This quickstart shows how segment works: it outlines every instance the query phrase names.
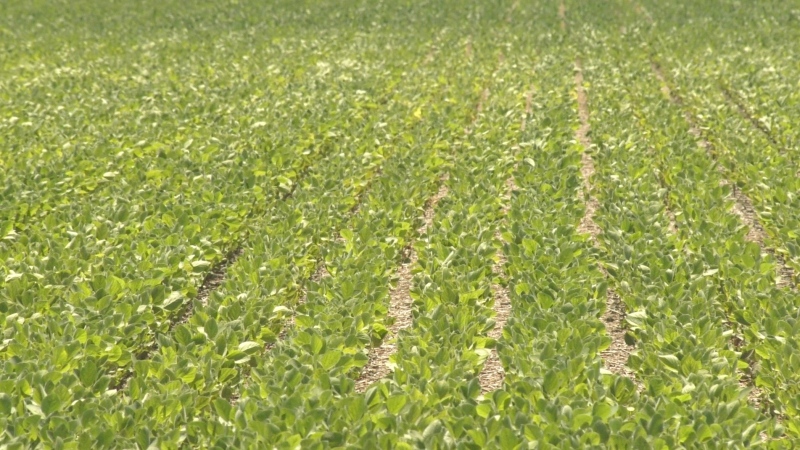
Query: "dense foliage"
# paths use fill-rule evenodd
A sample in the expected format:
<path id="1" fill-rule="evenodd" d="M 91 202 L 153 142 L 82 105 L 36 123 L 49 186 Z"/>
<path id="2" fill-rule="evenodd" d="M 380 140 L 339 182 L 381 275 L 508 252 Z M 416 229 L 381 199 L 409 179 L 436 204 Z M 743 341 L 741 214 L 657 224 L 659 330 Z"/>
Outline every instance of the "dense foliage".
<path id="1" fill-rule="evenodd" d="M 0 3 L 0 448 L 602 448 L 791 447 L 800 441 L 800 201 L 800 9 L 793 1 L 517 0 L 310 0 L 92 1 L 37 0 Z M 628 376 L 606 368 L 603 355 L 613 342 L 604 320 L 609 290 L 624 304 Z M 391 293 L 412 250 L 412 325 L 391 337 Z M 374 348 L 391 338 L 390 374 L 360 393 L 355 385 Z M 506 373 L 501 389 L 482 394 L 479 376 L 494 348 Z M 497 285 L 509 291 L 513 308 L 499 340 L 491 338 Z M 575 137 L 581 125 L 575 71 L 581 71 L 589 109 L 589 144 Z M 746 198 L 763 239 L 754 240 L 740 210 Z M 590 197 L 597 202 L 595 236 L 582 229 Z M 448 194 L 432 207 L 430 199 L 444 186 Z M 584 181 L 587 154 L 595 171 Z M 432 214 L 432 226 L 421 228 L 424 214 Z"/>

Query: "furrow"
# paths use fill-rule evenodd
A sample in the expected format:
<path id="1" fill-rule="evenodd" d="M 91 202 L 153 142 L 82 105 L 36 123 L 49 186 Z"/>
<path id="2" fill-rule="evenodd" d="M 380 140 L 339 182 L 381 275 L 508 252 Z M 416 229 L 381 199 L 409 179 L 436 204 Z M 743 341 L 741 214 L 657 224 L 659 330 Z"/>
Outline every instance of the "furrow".
<path id="1" fill-rule="evenodd" d="M 296 304 L 278 336 L 278 339 L 274 342 L 270 342 L 265 345 L 265 351 L 269 351 L 273 349 L 278 341 L 285 339 L 288 335 L 289 331 L 295 327 L 295 318 L 298 308 L 306 303 L 308 295 L 307 283 L 305 283 L 300 296 Z M 364 186 L 356 197 L 356 201 L 350 209 L 348 213 L 349 220 L 356 216 L 359 212 L 365 197 L 374 183 L 382 174 L 382 167 L 378 167 L 374 175 L 368 179 Z M 328 270 L 323 257 L 319 257 L 315 270 L 308 279 L 311 283 L 318 283 L 322 280 L 331 276 Z M 341 235 L 341 231 L 336 231 L 334 241 L 341 243 L 343 239 Z"/>
<path id="2" fill-rule="evenodd" d="M 583 146 L 584 150 L 581 155 L 582 196 L 586 203 L 586 210 L 578 228 L 578 232 L 589 234 L 595 247 L 599 245 L 598 238 L 601 231 L 593 219 L 599 207 L 599 202 L 592 193 L 591 180 L 595 172 L 594 163 L 589 151 L 593 147 L 589 135 L 590 128 L 588 98 L 583 85 L 584 81 L 580 59 L 576 60 L 575 81 L 580 125 L 576 131 L 576 139 Z M 611 340 L 610 346 L 600 353 L 607 368 L 614 373 L 634 379 L 634 374 L 626 365 L 632 349 L 625 341 L 625 307 L 620 297 L 613 289 L 609 288 L 607 292 L 606 307 L 601 319 L 606 327 L 607 332 Z M 602 263 L 598 263 L 601 271 L 608 279 L 608 273 Z"/>
<path id="3" fill-rule="evenodd" d="M 389 327 L 389 334 L 384 339 L 381 345 L 369 352 L 369 360 L 356 381 L 356 392 L 363 392 L 373 383 L 389 374 L 390 370 L 389 359 L 396 351 L 396 345 L 392 339 L 397 337 L 400 331 L 409 327 L 413 321 L 412 311 L 413 301 L 410 292 L 413 277 L 412 269 L 418 261 L 418 256 L 413 246 L 413 240 L 403 250 L 403 254 L 407 259 L 399 268 L 397 272 L 397 283 L 390 293 L 389 317 L 394 321 Z M 436 206 L 442 198 L 447 197 L 448 189 L 445 183 L 448 178 L 446 174 L 442 179 L 438 192 L 432 197 L 428 201 L 423 214 L 423 224 L 417 232 L 417 236 L 423 236 L 432 225 Z"/>
<path id="4" fill-rule="evenodd" d="M 742 117 L 749 121 L 753 126 L 764 134 L 764 135 L 775 148 L 785 151 L 770 130 L 752 114 L 741 100 L 738 95 L 734 94 L 727 86 L 721 86 L 721 90 L 728 101 L 734 105 Z"/>
<path id="5" fill-rule="evenodd" d="M 472 133 L 483 111 L 484 105 L 488 99 L 490 94 L 488 87 L 482 91 L 479 100 L 475 109 L 475 115 L 472 120 L 469 126 L 468 125 L 464 132 L 466 136 Z"/>
<path id="6" fill-rule="evenodd" d="M 520 132 L 523 133 L 525 132 L 529 117 L 532 111 L 532 100 L 534 92 L 532 87 L 526 94 L 525 112 L 521 120 L 520 128 Z"/>
<path id="7" fill-rule="evenodd" d="M 777 264 L 777 288 L 794 287 L 791 282 L 793 274 L 791 268 L 787 267 L 782 256 L 766 245 L 767 235 L 756 216 L 756 212 L 749 198 L 736 185 L 728 180 L 726 172 L 722 164 L 715 164 L 720 176 L 720 185 L 731 187 L 734 200 L 732 211 L 747 228 L 745 240 L 757 244 L 762 252 L 766 252 L 775 257 Z M 669 87 L 669 83 L 660 65 L 656 61 L 651 61 L 651 68 L 659 82 L 662 90 L 672 103 L 683 109 L 683 115 L 689 126 L 690 133 L 707 153 L 712 161 L 716 162 L 716 157 L 713 146 L 709 140 L 705 137 L 696 120 L 685 106 L 682 98 Z M 762 399 L 766 398 L 764 391 L 756 384 L 757 362 L 753 355 L 741 358 L 748 364 L 746 369 L 738 368 L 739 384 L 743 389 L 749 390 L 748 397 L 749 403 L 758 409 L 764 409 Z M 733 335 L 730 342 L 738 352 L 746 352 L 745 342 L 739 335 Z M 733 103 L 731 97 L 725 92 L 726 98 Z M 743 115 L 740 105 L 737 105 Z"/>
<path id="8" fill-rule="evenodd" d="M 502 337 L 503 331 L 512 309 L 509 290 L 506 286 L 507 281 L 505 272 L 505 268 L 508 262 L 503 249 L 498 253 L 498 259 L 492 268 L 493 275 L 501 281 L 492 284 L 494 303 L 495 322 L 493 328 L 489 331 L 488 336 L 496 341 Z M 479 380 L 481 387 L 481 391 L 485 394 L 499 389 L 503 384 L 505 374 L 495 345 L 487 358 L 479 375 Z M 509 212 L 511 196 L 517 188 L 512 174 L 506 181 L 506 190 L 502 198 L 503 206 L 501 213 L 505 223 Z M 499 229 L 494 237 L 497 242 L 505 242 Z M 517 171 L 515 165 L 513 171 Z"/>
<path id="9" fill-rule="evenodd" d="M 757 220 L 750 200 L 737 189 L 735 184 L 730 183 L 724 176 L 724 168 L 720 165 L 716 165 L 717 170 L 721 173 L 720 186 L 731 186 L 733 190 L 734 203 L 732 209 L 735 214 L 747 228 L 746 240 L 757 244 L 763 249 L 766 236 L 763 229 Z M 753 364 L 754 362 L 751 358 L 748 362 L 748 370 L 739 370 L 739 384 L 744 389 L 750 389 L 748 396 L 749 402 L 756 407 L 760 408 L 760 399 L 764 393 L 755 385 L 753 376 L 754 370 Z M 678 94 L 673 92 L 669 85 L 661 67 L 657 62 L 651 60 L 651 68 L 659 82 L 662 94 L 672 103 L 682 107 L 683 101 Z M 684 109 L 684 117 L 689 126 L 689 132 L 698 142 L 701 147 L 713 158 L 713 152 L 710 142 L 703 137 L 702 132 L 694 119 L 688 111 Z M 735 335 L 731 337 L 731 342 L 736 349 L 740 350 L 743 343 L 739 337 Z"/>
<path id="10" fill-rule="evenodd" d="M 197 295 L 194 300 L 203 307 L 207 305 L 209 296 L 224 283 L 228 270 L 244 253 L 244 248 L 241 244 L 232 250 L 207 273 L 197 291 Z M 169 327 L 170 333 L 178 326 L 185 324 L 190 320 L 194 312 L 193 302 L 189 302 L 178 320 L 172 321 Z M 281 201 L 287 201 L 293 196 L 299 181 L 309 172 L 311 164 L 306 164 L 298 175 L 298 179 L 293 182 L 289 190 L 279 197 Z M 137 361 L 148 360 L 158 351 L 158 344 L 154 341 L 142 352 L 135 356 Z M 114 389 L 125 390 L 133 374 L 133 368 L 129 367 L 114 385 Z M 253 209 L 246 215 L 250 219 L 254 218 Z"/>

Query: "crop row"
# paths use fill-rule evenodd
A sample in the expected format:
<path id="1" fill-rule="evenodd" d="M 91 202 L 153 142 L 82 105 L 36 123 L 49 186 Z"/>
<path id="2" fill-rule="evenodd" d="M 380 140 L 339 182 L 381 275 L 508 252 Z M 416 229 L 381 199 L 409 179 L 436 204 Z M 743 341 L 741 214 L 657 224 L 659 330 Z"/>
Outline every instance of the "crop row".
<path id="1" fill-rule="evenodd" d="M 150 428 L 168 441 L 174 430 L 177 440 L 186 438 L 186 427 L 173 426 L 174 412 L 192 405 L 202 409 L 210 404 L 214 393 L 230 397 L 251 354 L 266 342 L 274 342 L 282 320 L 320 256 L 320 247 L 342 223 L 386 160 L 394 158 L 395 148 L 414 144 L 419 137 L 409 128 L 419 122 L 419 85 L 408 86 L 410 96 L 400 95 L 395 86 L 406 74 L 378 63 L 357 82 L 347 83 L 345 73 L 319 69 L 307 82 L 319 86 L 320 96 L 331 96 L 329 110 L 320 108 L 307 119 L 295 119 L 295 134 L 308 127 L 309 138 L 279 148 L 294 158 L 296 168 L 285 170 L 281 155 L 246 149 L 238 160 L 204 165 L 217 190 L 221 179 L 250 197 L 238 203 L 248 214 L 249 238 L 244 248 L 245 257 L 228 269 L 230 282 L 204 304 L 194 299 L 192 318 L 181 326 L 184 308 L 216 258 L 186 259 L 174 247 L 192 248 L 178 238 L 155 229 L 149 244 L 175 264 L 154 279 L 153 255 L 135 256 L 143 244 L 140 236 L 119 235 L 133 244 L 115 244 L 121 251 L 112 261 L 146 263 L 150 272 L 131 270 L 124 277 L 107 275 L 114 266 L 109 262 L 95 263 L 97 281 L 77 293 L 93 288 L 93 303 L 76 309 L 78 299 L 34 295 L 35 305 L 6 315 L 6 328 L 3 408 L 11 435 L 23 439 L 54 441 L 78 434 L 82 441 L 110 444 L 127 433 L 138 432 L 137 442 L 147 442 Z M 216 233 L 228 234 L 229 241 L 239 241 L 240 237 L 205 216 L 173 216 L 175 210 L 159 215 L 147 214 L 183 233 L 209 232 L 217 224 Z M 3 291 L 19 305 L 34 287 L 24 283 L 37 277 L 12 275 L 8 276 Z M 181 176 L 162 176 L 164 186 L 141 188 L 174 196 L 184 190 Z M 199 211 L 208 211 L 214 197 L 187 195 L 178 199 Z M 253 190 L 242 189 L 240 177 L 252 169 L 256 179 Z M 308 98 L 298 95 L 301 100 L 288 108 L 287 115 L 310 106 Z M 250 123 L 247 129 L 273 129 L 280 121 Z M 187 170 L 186 161 L 169 157 L 176 171 Z M 162 207 L 160 201 L 132 196 L 143 205 Z M 16 246 L 26 246 L 31 227 L 15 242 Z M 77 323 L 62 325 L 64 307 Z M 257 161 L 257 157 L 272 156 L 272 169 Z M 175 387 L 186 385 L 190 395 L 175 396 Z M 432 168 L 441 163 L 432 155 L 426 156 Z M 54 263 L 74 263 L 77 259 L 64 257 Z M 99 211 L 108 205 L 83 202 Z M 204 336 L 211 344 L 199 345 L 198 336 Z M 14 246 L 8 254 L 25 255 Z M 131 188 L 123 182 L 113 189 Z M 184 154 L 203 155 L 183 148 Z M 293 191 L 289 204 L 282 200 Z M 58 249 L 51 241 L 48 252 Z M 129 384 L 119 384 L 132 374 Z M 147 421 L 158 426 L 142 427 Z M 356 95 L 343 95 L 352 89 Z M 187 270 L 192 276 L 180 277 Z M 270 133 L 277 139 L 281 132 Z"/>
<path id="2" fill-rule="evenodd" d="M 723 18 L 712 25 L 711 42 L 716 47 L 717 57 L 708 59 L 705 41 L 689 33 L 679 48 L 673 41 L 658 39 L 656 47 L 675 71 L 677 86 L 685 90 L 695 114 L 702 119 L 719 154 L 719 160 L 728 170 L 732 179 L 753 201 L 757 214 L 769 237 L 769 245 L 776 249 L 796 274 L 800 267 L 800 220 L 797 193 L 800 189 L 797 173 L 797 130 L 789 125 L 797 109 L 798 100 L 791 85 L 797 78 L 797 69 L 784 62 L 794 60 L 792 45 L 785 45 L 796 33 L 791 26 L 782 26 L 782 20 L 793 20 L 794 13 L 788 6 L 776 3 L 762 8 L 746 8 L 739 14 Z M 746 30 L 731 42 L 724 30 L 731 26 L 733 21 Z M 754 23 L 773 23 L 768 28 L 745 26 Z M 692 56 L 687 62 L 675 53 L 679 50 Z"/>
<path id="3" fill-rule="evenodd" d="M 654 47 L 670 65 L 674 79 L 671 88 L 685 99 L 684 111 L 703 127 L 703 137 L 714 161 L 703 151 L 683 155 L 679 164 L 674 156 L 663 159 L 670 162 L 679 178 L 674 181 L 677 191 L 683 191 L 683 204 L 695 203 L 694 210 L 683 216 L 693 220 L 687 223 L 687 230 L 708 229 L 713 240 L 694 239 L 693 248 L 719 269 L 720 285 L 725 295 L 720 306 L 725 311 L 744 362 L 749 363 L 747 378 L 760 391 L 763 411 L 779 418 L 790 434 L 796 437 L 800 428 L 796 420 L 798 409 L 796 386 L 798 347 L 796 340 L 798 295 L 790 273 L 780 269 L 783 262 L 796 270 L 796 237 L 800 226 L 797 217 L 795 194 L 799 188 L 791 148 L 782 148 L 771 136 L 787 144 L 792 139 L 784 133 L 771 134 L 752 122 L 748 109 L 730 90 L 732 85 L 748 86 L 741 74 L 748 73 L 743 66 L 718 64 L 706 59 L 689 70 L 674 52 L 673 43 L 659 42 Z M 727 196 L 730 188 L 718 188 L 723 176 L 752 199 L 760 221 L 768 233 L 764 244 L 779 251 L 777 258 L 738 236 L 736 222 L 724 209 L 717 214 L 718 220 L 705 220 L 720 204 L 719 195 Z M 698 182 L 688 183 L 691 178 L 703 181 L 712 195 L 704 195 L 716 203 L 700 203 L 703 196 L 689 189 Z M 733 49 L 722 47 L 726 58 L 739 59 Z M 661 110 L 655 117 L 670 118 L 669 110 Z M 657 125 L 661 130 L 677 128 L 667 123 Z M 680 113 L 673 110 L 671 123 L 675 124 Z M 762 87 L 772 89 L 774 83 Z"/>
<path id="4" fill-rule="evenodd" d="M 647 433 L 666 446 L 686 445 L 714 440 L 735 444 L 758 439 L 758 415 L 747 403 L 746 392 L 739 386 L 737 374 L 738 356 L 728 336 L 726 318 L 718 307 L 724 296 L 714 276 L 719 270 L 715 258 L 692 250 L 684 236 L 673 232 L 670 216 L 677 217 L 677 229 L 688 222 L 682 215 L 684 206 L 693 226 L 701 225 L 690 214 L 705 213 L 700 204 L 709 197 L 700 189 L 687 196 L 685 188 L 672 183 L 685 158 L 668 158 L 670 151 L 683 156 L 699 149 L 686 129 L 670 115 L 671 123 L 663 123 L 664 113 L 655 108 L 669 100 L 662 97 L 648 63 L 629 50 L 632 45 L 620 45 L 611 38 L 597 43 L 596 51 L 602 58 L 593 58 L 587 68 L 587 79 L 591 84 L 593 138 L 598 147 L 596 185 L 601 206 L 596 222 L 604 230 L 601 239 L 609 255 L 609 272 L 616 281 L 617 291 L 627 306 L 628 339 L 635 342 L 636 348 L 628 361 L 644 387 L 637 406 L 648 418 Z M 703 244 L 716 238 L 701 226 L 686 232 Z M 697 181 L 706 176 L 687 163 L 683 166 Z M 680 203 L 684 200 L 697 201 L 691 208 Z M 717 220 L 712 211 L 706 220 L 712 223 Z M 709 183 L 696 181 L 690 188 Z M 665 162 L 676 163 L 676 168 L 669 168 Z M 725 206 L 718 191 L 717 202 Z"/>

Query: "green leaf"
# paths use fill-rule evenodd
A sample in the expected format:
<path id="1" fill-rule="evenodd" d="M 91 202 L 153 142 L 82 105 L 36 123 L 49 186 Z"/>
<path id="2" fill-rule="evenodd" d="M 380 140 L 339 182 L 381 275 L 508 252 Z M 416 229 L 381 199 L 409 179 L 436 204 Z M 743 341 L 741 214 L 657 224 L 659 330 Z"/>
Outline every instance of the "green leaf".
<path id="1" fill-rule="evenodd" d="M 79 370 L 79 377 L 82 384 L 86 387 L 91 387 L 95 382 L 97 380 L 98 372 L 96 364 L 91 360 L 84 362 L 81 366 Z"/>
<path id="2" fill-rule="evenodd" d="M 41 411 L 47 416 L 51 415 L 59 409 L 61 405 L 61 400 L 56 394 L 50 394 L 45 396 L 41 404 Z"/>
<path id="3" fill-rule="evenodd" d="M 163 308 L 168 311 L 173 312 L 179 309 L 183 303 L 184 300 L 180 292 L 175 291 L 170 294 L 162 303 Z"/>
<path id="4" fill-rule="evenodd" d="M 398 394 L 390 396 L 387 400 L 387 408 L 390 414 L 397 415 L 406 403 L 407 403 L 408 397 L 406 394 Z"/>
<path id="5" fill-rule="evenodd" d="M 500 433 L 499 437 L 500 443 L 500 448 L 503 450 L 511 450 L 515 449 L 518 445 L 522 443 L 521 439 L 518 438 L 512 429 L 508 428 L 503 428 Z"/>
<path id="6" fill-rule="evenodd" d="M 246 341 L 238 344 L 238 350 L 248 355 L 253 355 L 259 352 L 263 347 L 262 345 L 256 342 L 252 341 Z"/>
<path id="7" fill-rule="evenodd" d="M 325 370 L 329 370 L 337 364 L 341 358 L 342 352 L 338 350 L 334 350 L 328 352 L 323 355 L 320 362 L 322 366 Z"/>
<path id="8" fill-rule="evenodd" d="M 180 345 L 185 346 L 191 343 L 192 337 L 191 333 L 185 325 L 181 324 L 182 325 L 177 326 L 174 331 L 175 339 Z"/>
<path id="9" fill-rule="evenodd" d="M 11 396 L 5 393 L 0 393 L 0 414 L 6 415 L 10 415 L 12 410 L 12 405 L 13 405 Z"/>
<path id="10" fill-rule="evenodd" d="M 216 320 L 212 317 L 207 320 L 204 325 L 204 328 L 207 335 L 212 340 L 216 338 L 218 331 L 218 325 Z"/>
<path id="11" fill-rule="evenodd" d="M 228 400 L 221 398 L 216 398 L 213 402 L 214 407 L 217 414 L 221 417 L 229 421 L 231 417 L 230 414 L 232 408 L 231 404 Z"/>
<path id="12" fill-rule="evenodd" d="M 476 406 L 476 412 L 480 417 L 484 418 L 484 419 L 489 417 L 489 416 L 492 412 L 492 406 L 486 403 L 482 403 Z"/>

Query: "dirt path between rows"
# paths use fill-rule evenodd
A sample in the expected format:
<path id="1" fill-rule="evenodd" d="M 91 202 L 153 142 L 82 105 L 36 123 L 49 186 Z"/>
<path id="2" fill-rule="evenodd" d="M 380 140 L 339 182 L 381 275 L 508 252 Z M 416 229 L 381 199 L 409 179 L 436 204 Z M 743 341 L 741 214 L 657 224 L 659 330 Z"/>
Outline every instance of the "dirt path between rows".
<path id="1" fill-rule="evenodd" d="M 491 286 L 494 298 L 495 325 L 487 335 L 496 341 L 502 337 L 502 331 L 512 311 L 510 296 L 507 287 L 500 283 L 496 283 Z M 498 389 L 502 386 L 505 376 L 505 372 L 495 346 L 487 358 L 479 375 L 479 381 L 482 393 L 485 394 Z M 505 222 L 511 207 L 511 197 L 517 188 L 513 174 L 519 165 L 515 163 L 512 169 L 512 175 L 505 181 L 505 190 L 502 197 L 502 217 Z M 532 85 L 525 95 L 525 105 L 519 131 L 524 134 L 527 124 L 527 118 L 531 115 L 534 89 Z M 495 276 L 505 280 L 505 267 L 507 263 L 507 259 L 501 248 L 497 262 L 493 265 L 492 270 Z M 504 242 L 499 229 L 493 237 L 499 242 Z"/>
<path id="2" fill-rule="evenodd" d="M 752 114 L 738 95 L 737 95 L 728 88 L 723 86 L 722 91 L 727 100 L 734 105 L 735 105 L 740 115 L 751 123 L 753 127 L 754 127 L 760 131 L 774 147 L 783 153 L 786 151 L 780 144 L 771 131 L 759 120 Z"/>
<path id="3" fill-rule="evenodd" d="M 595 172 L 594 163 L 589 151 L 592 147 L 592 143 L 589 137 L 590 128 L 588 98 L 583 85 L 584 83 L 581 61 L 576 59 L 574 80 L 577 96 L 578 110 L 580 125 L 576 132 L 576 140 L 585 148 L 581 158 L 581 173 L 583 184 L 580 195 L 586 199 L 586 211 L 577 230 L 581 233 L 586 233 L 590 235 L 594 245 L 599 246 L 599 237 L 601 230 L 592 219 L 599 207 L 599 201 L 591 194 L 592 190 L 591 180 Z M 634 379 L 634 372 L 626 365 L 632 349 L 625 342 L 625 330 L 624 325 L 626 310 L 619 295 L 611 288 L 607 289 L 606 309 L 601 318 L 611 339 L 611 346 L 600 353 L 607 369 L 614 373 Z M 608 273 L 600 263 L 600 269 L 608 279 Z"/>
<path id="4" fill-rule="evenodd" d="M 211 270 L 207 273 L 197 291 L 197 295 L 194 300 L 198 302 L 203 306 L 207 305 L 209 296 L 220 287 L 226 279 L 228 270 L 244 253 L 244 248 L 241 242 L 247 240 L 246 235 L 225 257 L 213 266 Z M 312 164 L 308 163 L 302 167 L 289 190 L 278 196 L 279 201 L 286 201 L 293 197 L 300 180 L 304 178 L 310 169 Z M 194 303 L 190 301 L 185 307 L 179 318 L 171 323 L 169 329 L 171 331 L 178 326 L 187 323 L 194 313 Z M 118 390 L 125 390 L 134 373 L 132 364 L 113 386 Z M 136 360 L 146 360 L 152 358 L 159 347 L 154 340 L 145 351 L 136 356 Z M 254 215 L 254 209 L 248 213 L 248 219 Z"/>
<path id="5" fill-rule="evenodd" d="M 396 285 L 390 292 L 390 302 L 388 314 L 394 321 L 389 327 L 389 332 L 380 346 L 372 349 L 369 353 L 369 359 L 356 382 L 355 388 L 357 392 L 364 392 L 372 384 L 390 373 L 389 359 L 396 351 L 395 341 L 400 331 L 411 326 L 413 319 L 412 311 L 413 303 L 410 293 L 413 278 L 412 269 L 417 264 L 418 256 L 413 246 L 413 241 L 407 244 L 403 251 L 407 259 L 400 267 L 397 272 L 398 281 Z M 441 180 L 438 192 L 428 200 L 423 216 L 423 224 L 418 230 L 418 236 L 423 236 L 432 225 L 437 204 L 449 193 L 446 183 L 448 178 L 446 174 Z"/>
<path id="6" fill-rule="evenodd" d="M 396 340 L 400 331 L 409 327 L 413 322 L 413 301 L 410 295 L 410 291 L 413 276 L 411 272 L 418 258 L 411 241 L 402 252 L 407 255 L 406 262 L 402 264 L 398 270 L 398 284 L 390 291 L 390 303 L 388 315 L 394 320 L 380 346 L 370 350 L 368 362 L 357 379 L 355 388 L 357 392 L 364 392 L 375 382 L 389 375 L 391 371 L 389 364 L 389 359 L 396 351 Z M 448 195 L 448 189 L 446 183 L 449 178 L 449 174 L 444 174 L 440 181 L 439 191 L 429 199 L 425 207 L 423 225 L 418 231 L 417 236 L 423 236 L 432 225 L 436 207 L 440 200 Z M 468 136 L 472 133 L 482 113 L 490 94 L 487 86 L 482 92 L 475 108 L 475 114 L 470 122 L 464 129 L 464 134 Z M 466 45 L 467 58 L 471 60 L 473 53 L 471 38 Z M 502 65 L 504 58 L 498 58 L 498 64 Z"/>
<path id="7" fill-rule="evenodd" d="M 508 289 L 502 282 L 492 284 L 492 289 L 494 300 L 495 323 L 493 329 L 489 331 L 488 336 L 496 341 L 501 338 L 503 329 L 511 313 L 512 307 Z M 502 386 L 505 377 L 505 373 L 495 346 L 487 358 L 479 375 L 479 381 L 482 393 L 488 393 L 498 389 Z M 503 204 L 502 211 L 503 221 L 506 221 L 510 208 L 510 201 L 513 193 L 517 188 L 513 175 L 506 180 L 504 193 L 502 197 Z M 507 259 L 502 249 L 499 253 L 497 262 L 492 267 L 493 274 L 498 278 L 505 279 L 505 267 L 507 263 Z M 499 228 L 494 237 L 497 241 L 504 242 Z M 517 170 L 515 165 L 513 171 Z"/>
<path id="8" fill-rule="evenodd" d="M 771 254 L 777 260 L 777 285 L 783 288 L 792 287 L 793 272 L 791 268 L 786 265 L 781 255 L 766 245 L 767 235 L 757 216 L 755 209 L 749 197 L 728 180 L 726 171 L 722 164 L 716 164 L 717 169 L 722 175 L 721 185 L 732 187 L 732 196 L 734 200 L 733 211 L 747 228 L 746 240 L 758 244 L 764 252 Z M 713 146 L 703 133 L 695 118 L 685 107 L 683 100 L 679 95 L 671 90 L 662 68 L 656 62 L 652 62 L 652 69 L 654 74 L 660 82 L 662 91 L 675 104 L 683 109 L 684 116 L 690 127 L 690 132 L 713 161 L 717 161 Z"/>

